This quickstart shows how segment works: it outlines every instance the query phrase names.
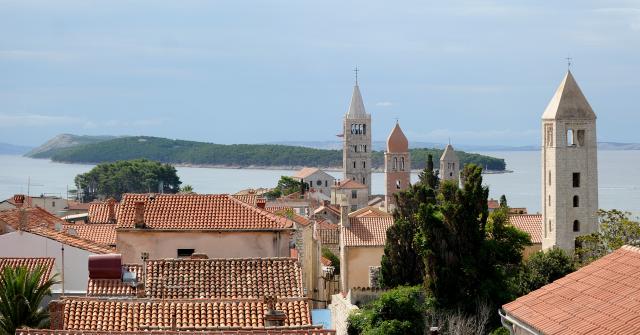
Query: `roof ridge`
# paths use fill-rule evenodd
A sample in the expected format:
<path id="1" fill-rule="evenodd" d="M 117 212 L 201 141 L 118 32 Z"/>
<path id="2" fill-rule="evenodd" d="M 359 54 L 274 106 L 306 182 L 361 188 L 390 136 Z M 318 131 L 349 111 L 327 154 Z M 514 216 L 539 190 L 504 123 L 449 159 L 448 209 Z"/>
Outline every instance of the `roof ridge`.
<path id="1" fill-rule="evenodd" d="M 276 215 L 270 212 L 265 209 L 262 209 L 247 203 L 238 199 L 231 195 L 226 194 L 227 198 L 263 216 L 276 221 L 283 224 L 285 226 L 277 228 L 288 228 L 293 227 L 293 221 L 285 217 Z M 280 222 L 284 220 L 286 222 Z"/>
<path id="2" fill-rule="evenodd" d="M 620 248 L 626 249 L 625 250 L 637 253 L 640 253 L 640 247 L 629 245 L 624 245 Z"/>
<path id="3" fill-rule="evenodd" d="M 254 302 L 264 302 L 264 298 L 184 298 L 172 299 L 152 298 L 146 297 L 133 299 L 129 297 L 117 296 L 65 296 L 60 298 L 61 301 L 87 301 L 110 302 L 148 303 L 224 303 L 245 302 L 249 303 Z M 277 302 L 287 302 L 310 301 L 309 297 L 300 296 L 302 297 L 276 297 Z"/>
<path id="4" fill-rule="evenodd" d="M 148 260 L 148 262 L 157 261 L 210 261 L 233 260 L 284 260 L 297 261 L 296 258 L 288 257 L 239 257 L 235 258 L 218 258 L 196 259 L 172 258 L 156 259 Z"/>
<path id="5" fill-rule="evenodd" d="M 105 253 L 112 253 L 116 251 L 115 249 L 108 246 L 96 242 L 92 240 L 86 239 L 76 235 L 72 235 L 62 231 L 57 231 L 57 230 L 42 226 L 35 227 L 29 227 L 24 231 L 32 233 L 43 237 L 52 239 L 57 241 L 83 250 L 90 251 L 100 250 Z M 63 241 L 57 238 L 57 234 L 61 235 L 66 238 L 79 241 L 88 243 L 91 246 L 74 245 L 66 242 L 71 242 L 69 241 Z"/>

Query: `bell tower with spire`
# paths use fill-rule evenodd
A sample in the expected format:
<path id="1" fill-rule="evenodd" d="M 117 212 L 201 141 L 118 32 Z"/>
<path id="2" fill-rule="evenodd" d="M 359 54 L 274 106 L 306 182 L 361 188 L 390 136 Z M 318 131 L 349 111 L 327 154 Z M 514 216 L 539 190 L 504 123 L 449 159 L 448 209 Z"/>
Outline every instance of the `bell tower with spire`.
<path id="1" fill-rule="evenodd" d="M 359 88 L 356 69 L 356 81 L 353 90 L 350 106 L 344 118 L 343 129 L 343 165 L 344 179 L 349 179 L 354 180 L 367 186 L 368 190 L 368 194 L 371 194 L 371 152 L 372 148 L 371 125 L 371 116 L 366 112 L 361 94 Z"/>
<path id="2" fill-rule="evenodd" d="M 460 162 L 456 153 L 452 145 L 449 143 L 446 147 L 440 159 L 440 181 L 452 180 L 459 184 L 460 174 Z"/>
<path id="3" fill-rule="evenodd" d="M 388 137 L 387 142 L 387 149 L 385 153 L 385 182 L 386 186 L 385 201 L 385 207 L 388 212 L 392 212 L 396 205 L 394 194 L 407 189 L 410 185 L 410 177 L 411 165 L 408 141 L 397 121 L 395 126 Z"/>
<path id="4" fill-rule="evenodd" d="M 596 115 L 580 89 L 571 72 L 567 72 L 542 116 L 542 172 L 542 216 L 543 220 L 542 235 L 542 250 L 556 246 L 570 252 L 575 249 L 575 237 L 596 232 L 598 228 L 597 212 L 598 204 Z"/>

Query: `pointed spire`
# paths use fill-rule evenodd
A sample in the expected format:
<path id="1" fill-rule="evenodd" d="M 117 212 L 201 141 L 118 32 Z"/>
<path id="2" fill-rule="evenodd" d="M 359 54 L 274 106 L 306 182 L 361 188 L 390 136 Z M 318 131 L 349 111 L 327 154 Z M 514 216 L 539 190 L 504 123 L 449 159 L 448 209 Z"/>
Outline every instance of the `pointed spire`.
<path id="1" fill-rule="evenodd" d="M 401 153 L 408 152 L 409 148 L 408 140 L 401 129 L 397 120 L 396 124 L 392 131 L 388 137 L 387 142 L 387 152 Z"/>
<path id="2" fill-rule="evenodd" d="M 596 118 L 595 114 L 572 74 L 569 70 L 566 74 L 544 112 L 541 119 L 586 119 L 591 120 Z"/>
<path id="3" fill-rule="evenodd" d="M 364 116 L 367 114 L 366 113 L 362 97 L 359 88 L 360 87 L 356 84 L 354 87 L 351 101 L 347 115 L 348 116 Z"/>
<path id="4" fill-rule="evenodd" d="M 440 159 L 442 161 L 457 161 L 459 160 L 452 145 L 449 143 L 446 147 Z"/>

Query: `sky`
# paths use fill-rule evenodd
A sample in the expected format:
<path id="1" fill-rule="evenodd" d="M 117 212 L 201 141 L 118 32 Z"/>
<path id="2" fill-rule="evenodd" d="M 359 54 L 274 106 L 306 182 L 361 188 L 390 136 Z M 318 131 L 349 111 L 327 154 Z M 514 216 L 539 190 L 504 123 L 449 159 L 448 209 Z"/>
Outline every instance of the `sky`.
<path id="1" fill-rule="evenodd" d="M 572 58 L 571 70 L 598 116 L 598 141 L 639 142 L 640 1 L 329 1 L 262 1 L 224 0 L 181 1 L 0 0 L 0 142 L 35 146 L 60 133 L 96 135 L 144 135 L 222 143 L 260 143 L 280 141 L 335 141 L 348 107 L 354 81 L 354 66 L 359 68 L 359 82 L 365 105 L 373 120 L 373 140 L 385 140 L 397 117 L 409 140 L 471 144 L 532 145 L 540 143 L 540 117 L 567 70 L 567 56 Z"/>

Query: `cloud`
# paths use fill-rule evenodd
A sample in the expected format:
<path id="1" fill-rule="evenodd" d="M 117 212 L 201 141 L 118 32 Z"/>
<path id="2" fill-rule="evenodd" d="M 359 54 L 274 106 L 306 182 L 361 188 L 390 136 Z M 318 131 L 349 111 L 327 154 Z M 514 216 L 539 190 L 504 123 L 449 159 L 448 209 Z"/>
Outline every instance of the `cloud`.
<path id="1" fill-rule="evenodd" d="M 54 125 L 59 125 L 78 124 L 83 122 L 83 120 L 79 118 L 67 116 L 55 116 L 36 114 L 0 114 L 0 127 L 8 128 L 9 127 L 46 127 Z"/>
<path id="2" fill-rule="evenodd" d="M 381 107 L 389 107 L 393 105 L 393 103 L 392 102 L 384 101 L 382 102 L 378 102 L 374 105 Z"/>

